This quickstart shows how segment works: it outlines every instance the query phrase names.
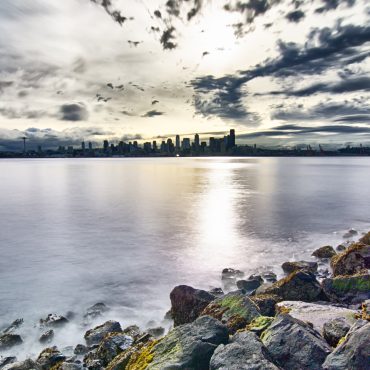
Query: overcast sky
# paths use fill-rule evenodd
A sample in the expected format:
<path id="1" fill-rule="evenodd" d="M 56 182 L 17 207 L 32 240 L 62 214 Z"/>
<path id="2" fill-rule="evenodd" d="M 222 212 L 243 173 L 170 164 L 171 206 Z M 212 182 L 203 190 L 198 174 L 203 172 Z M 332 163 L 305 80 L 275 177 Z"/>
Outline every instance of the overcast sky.
<path id="1" fill-rule="evenodd" d="M 156 137 L 200 133 L 202 138 L 223 133 L 231 128 L 237 129 L 238 142 L 266 145 L 294 145 L 298 143 L 328 144 L 370 142 L 370 3 L 366 0 L 255 0 L 241 1 L 207 0 L 0 0 L 0 149 L 20 147 L 19 138 L 25 134 L 34 144 L 43 143 L 44 147 L 70 143 L 78 144 L 82 140 L 99 143 L 106 138 L 117 141 L 134 139 L 151 140 Z"/>

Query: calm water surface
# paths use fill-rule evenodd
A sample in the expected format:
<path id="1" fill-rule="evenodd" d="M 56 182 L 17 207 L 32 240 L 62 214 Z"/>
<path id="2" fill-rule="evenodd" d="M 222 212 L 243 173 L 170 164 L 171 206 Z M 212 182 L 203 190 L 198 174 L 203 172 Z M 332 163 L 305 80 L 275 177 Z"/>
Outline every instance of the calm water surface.
<path id="1" fill-rule="evenodd" d="M 123 326 L 135 323 L 143 324 L 154 319 L 159 323 L 169 306 L 168 294 L 174 285 L 184 283 L 203 288 L 220 286 L 220 271 L 225 267 L 239 268 L 249 273 L 273 268 L 280 274 L 279 264 L 289 259 L 309 257 L 313 249 L 328 243 L 338 244 L 344 231 L 351 227 L 364 231 L 370 229 L 370 158 L 173 158 L 169 159 L 81 159 L 0 160 L 0 328 L 18 317 L 25 317 L 26 343 L 20 350 L 27 354 L 38 350 L 32 324 L 50 312 L 63 313 L 70 310 L 80 314 L 91 304 L 102 301 L 114 308 L 108 317 L 119 319 Z M 55 337 L 59 345 L 75 344 L 82 339 L 83 329 L 76 322 Z"/>

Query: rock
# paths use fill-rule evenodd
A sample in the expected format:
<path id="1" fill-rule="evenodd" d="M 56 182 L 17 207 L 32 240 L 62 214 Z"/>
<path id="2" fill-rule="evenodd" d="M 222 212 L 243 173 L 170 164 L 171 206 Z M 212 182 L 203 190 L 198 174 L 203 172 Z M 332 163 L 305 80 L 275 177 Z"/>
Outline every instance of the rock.
<path id="1" fill-rule="evenodd" d="M 352 228 L 344 234 L 343 237 L 344 238 L 346 239 L 351 238 L 358 234 L 358 232 L 354 229 Z"/>
<path id="2" fill-rule="evenodd" d="M 198 317 L 199 317 L 204 308 L 212 301 L 215 299 L 215 296 L 206 291 L 192 288 L 191 286 L 181 285 L 176 287 L 170 292 L 171 308 L 172 317 L 174 321 L 174 326 L 180 325 L 194 321 Z"/>
<path id="3" fill-rule="evenodd" d="M 213 288 L 208 292 L 211 294 L 215 296 L 215 297 L 219 297 L 223 295 L 224 295 L 224 290 L 223 292 L 222 288 Z"/>
<path id="4" fill-rule="evenodd" d="M 331 265 L 333 272 L 333 276 L 348 275 L 353 275 L 360 272 L 370 268 L 370 246 L 362 243 L 353 243 L 347 250 L 340 254 L 335 256 L 331 260 Z"/>
<path id="5" fill-rule="evenodd" d="M 283 263 L 281 267 L 286 274 L 290 274 L 290 273 L 302 270 L 306 270 L 310 272 L 315 273 L 317 270 L 318 266 L 317 262 L 301 261 L 297 261 L 295 262 L 287 262 Z"/>
<path id="6" fill-rule="evenodd" d="M 329 246 L 324 246 L 320 248 L 319 248 L 312 253 L 312 256 L 314 256 L 321 259 L 328 259 L 336 255 L 336 253 L 333 247 L 328 245 Z"/>
<path id="7" fill-rule="evenodd" d="M 278 312 L 287 313 L 294 318 L 306 322 L 311 323 L 314 329 L 322 334 L 325 323 L 329 322 L 334 319 L 343 318 L 351 325 L 355 322 L 355 316 L 357 311 L 343 307 L 335 306 L 327 302 L 321 302 L 309 303 L 297 301 L 284 301 L 276 304 L 276 308 Z"/>
<path id="8" fill-rule="evenodd" d="M 15 358 L 17 357 L 0 357 L 0 369 L 2 369 L 7 365 L 15 363 L 17 359 Z"/>
<path id="9" fill-rule="evenodd" d="M 124 334 L 133 338 L 135 342 L 141 337 L 142 337 L 143 334 L 140 329 L 137 325 L 131 325 L 123 330 L 123 334 Z"/>
<path id="10" fill-rule="evenodd" d="M 41 370 L 49 370 L 54 366 L 59 363 L 64 361 L 66 358 L 55 346 L 53 347 L 47 348 L 42 351 L 38 357 L 36 361 L 36 363 L 37 367 Z"/>
<path id="11" fill-rule="evenodd" d="M 84 313 L 84 318 L 89 320 L 94 319 L 98 317 L 102 316 L 102 314 L 109 311 L 111 309 L 104 304 L 105 303 L 100 302 L 98 303 L 97 303 L 87 309 L 85 315 Z"/>
<path id="12" fill-rule="evenodd" d="M 261 316 L 254 319 L 253 319 L 251 323 L 247 325 L 246 329 L 254 333 L 259 336 L 261 335 L 263 331 L 267 329 L 270 326 L 274 319 L 274 317 Z"/>
<path id="13" fill-rule="evenodd" d="M 68 324 L 68 319 L 63 316 L 55 314 L 50 314 L 44 319 L 40 319 L 40 323 L 41 327 L 50 327 L 55 328 L 64 326 L 67 322 Z"/>
<path id="14" fill-rule="evenodd" d="M 336 247 L 336 251 L 341 252 L 346 250 L 346 246 L 342 244 L 340 244 Z"/>
<path id="15" fill-rule="evenodd" d="M 156 328 L 151 328 L 147 329 L 147 333 L 156 338 L 163 336 L 165 332 L 165 329 L 162 327 L 154 327 Z"/>
<path id="16" fill-rule="evenodd" d="M 237 333 L 232 339 L 230 344 L 218 346 L 213 355 L 210 362 L 210 370 L 252 370 L 250 369 L 258 370 L 280 370 L 273 362 L 266 348 L 255 334 L 250 332 L 243 332 L 241 333 Z"/>
<path id="17" fill-rule="evenodd" d="M 340 370 L 357 369 L 366 370 L 370 369 L 370 323 L 362 324 L 359 328 L 354 325 L 347 334 L 344 341 L 340 343 L 337 347 L 326 359 L 322 367 L 326 370 Z"/>
<path id="18" fill-rule="evenodd" d="M 82 364 L 76 363 L 68 363 L 66 362 L 62 364 L 58 370 L 82 370 L 83 368 Z"/>
<path id="19" fill-rule="evenodd" d="M 11 333 L 17 329 L 23 324 L 24 320 L 21 318 L 15 320 L 1 333 L 6 334 L 7 334 Z"/>
<path id="20" fill-rule="evenodd" d="M 282 298 L 276 295 L 272 294 L 259 294 L 255 295 L 250 297 L 250 298 L 258 307 L 262 316 L 275 316 L 276 311 L 275 307 L 277 303 L 283 300 Z"/>
<path id="21" fill-rule="evenodd" d="M 315 275 L 307 271 L 297 271 L 292 273 L 286 277 L 278 281 L 271 286 L 265 289 L 265 294 L 274 294 L 281 297 L 285 300 L 293 300 L 309 302 L 316 301 L 322 296 L 322 291 L 321 287 L 319 283 L 316 279 Z"/>
<path id="22" fill-rule="evenodd" d="M 290 370 L 298 370 L 307 369 L 318 370 L 322 369 L 322 364 L 327 356 L 331 351 L 330 347 L 317 331 L 313 329 L 307 324 L 302 321 L 296 319 L 287 314 L 281 314 L 272 323 L 263 333 L 261 337 L 263 343 L 266 347 L 275 363 L 283 369 Z"/>
<path id="23" fill-rule="evenodd" d="M 0 350 L 6 350 L 11 348 L 17 345 L 19 345 L 23 343 L 21 336 L 16 334 L 4 334 L 0 336 Z"/>
<path id="24" fill-rule="evenodd" d="M 87 345 L 91 346 L 91 345 L 99 343 L 104 337 L 106 334 L 113 333 L 117 333 L 122 332 L 121 326 L 119 322 L 115 321 L 108 321 L 103 324 L 98 326 L 93 329 L 88 330 L 85 334 L 84 337 L 86 341 Z"/>
<path id="25" fill-rule="evenodd" d="M 241 271 L 236 269 L 230 268 L 224 268 L 222 272 L 221 278 L 224 289 L 228 291 L 234 289 L 235 289 L 237 279 L 240 279 L 244 277 L 244 272 Z"/>
<path id="26" fill-rule="evenodd" d="M 130 347 L 134 342 L 133 338 L 128 336 L 121 333 L 108 333 L 100 343 L 97 349 L 87 354 L 84 359 L 84 363 L 88 369 L 95 368 L 98 364 L 102 367 L 106 367 L 114 358 L 122 352 Z"/>
<path id="27" fill-rule="evenodd" d="M 350 329 L 351 325 L 349 321 L 343 317 L 340 317 L 333 319 L 325 323 L 324 322 L 323 331 L 323 335 L 326 340 L 332 347 L 336 347 L 341 338 L 345 336 L 347 334 Z"/>
<path id="28" fill-rule="evenodd" d="M 359 242 L 367 245 L 370 245 L 370 232 L 368 232 L 359 239 Z"/>
<path id="29" fill-rule="evenodd" d="M 370 321 L 370 300 L 367 300 L 363 302 L 361 306 L 361 312 L 358 316 L 357 318 L 361 318 L 363 320 Z"/>
<path id="30" fill-rule="evenodd" d="M 54 332 L 52 329 L 47 331 L 40 336 L 39 341 L 41 343 L 49 343 L 53 340 L 54 336 Z"/>
<path id="31" fill-rule="evenodd" d="M 155 341 L 145 347 L 140 351 L 132 354 L 126 369 L 145 369 L 149 370 L 166 369 L 182 369 L 201 370 L 208 369 L 210 360 L 217 346 L 228 343 L 228 329 L 218 321 L 208 316 L 201 316 L 191 323 L 179 326 L 170 331 L 166 336 L 159 341 Z M 111 370 L 111 366 L 106 369 Z"/>
<path id="32" fill-rule="evenodd" d="M 273 283 L 277 281 L 277 276 L 274 272 L 270 271 L 267 271 L 263 273 L 262 272 L 262 276 L 264 280 L 268 282 Z"/>
<path id="33" fill-rule="evenodd" d="M 87 353 L 88 351 L 88 347 L 82 344 L 77 344 L 75 348 L 74 349 L 74 354 L 77 355 L 83 355 Z"/>
<path id="34" fill-rule="evenodd" d="M 203 310 L 202 315 L 208 315 L 223 322 L 229 329 L 230 333 L 235 333 L 239 329 L 243 328 L 248 324 L 256 317 L 261 316 L 261 315 L 257 306 L 251 299 L 239 291 L 231 292 L 222 297 L 218 298 L 212 302 Z"/>
<path id="35" fill-rule="evenodd" d="M 261 276 L 252 276 L 247 279 L 249 280 L 239 280 L 236 282 L 237 288 L 244 291 L 245 292 L 250 293 L 256 290 L 263 282 L 263 280 Z"/>
<path id="36" fill-rule="evenodd" d="M 341 303 L 352 304 L 360 303 L 370 298 L 370 274 L 359 274 L 352 276 L 340 276 L 333 278 L 323 279 L 322 285 L 325 295 L 333 302 L 337 302 Z"/>
<path id="37" fill-rule="evenodd" d="M 39 370 L 39 369 L 34 361 L 30 359 L 26 359 L 26 360 L 19 362 L 12 363 L 4 366 L 2 370 Z"/>

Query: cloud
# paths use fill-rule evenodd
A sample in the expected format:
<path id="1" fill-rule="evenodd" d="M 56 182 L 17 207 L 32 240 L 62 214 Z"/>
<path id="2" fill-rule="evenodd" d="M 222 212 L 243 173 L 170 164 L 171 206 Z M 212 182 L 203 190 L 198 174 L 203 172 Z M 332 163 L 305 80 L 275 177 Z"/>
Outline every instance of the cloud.
<path id="1" fill-rule="evenodd" d="M 122 15 L 120 11 L 115 9 L 113 9 L 112 4 L 110 0 L 89 0 L 96 4 L 101 5 L 105 10 L 107 14 L 111 16 L 111 18 L 121 26 L 128 18 Z"/>
<path id="2" fill-rule="evenodd" d="M 172 26 L 167 29 L 163 31 L 162 36 L 161 34 L 160 42 L 162 45 L 164 50 L 171 50 L 177 47 L 177 44 L 173 41 L 175 38 L 174 34 L 175 30 L 176 29 Z"/>
<path id="3" fill-rule="evenodd" d="M 0 94 L 3 93 L 5 89 L 13 85 L 15 83 L 12 81 L 0 81 Z"/>
<path id="4" fill-rule="evenodd" d="M 287 12 L 286 18 L 288 21 L 296 23 L 300 22 L 305 16 L 305 13 L 303 11 L 299 10 L 295 10 L 288 13 Z"/>
<path id="5" fill-rule="evenodd" d="M 18 108 L 18 109 L 10 107 L 4 108 L 5 107 L 1 108 L 0 109 L 0 115 L 9 119 L 37 119 L 49 116 L 52 116 L 45 111 L 41 110 L 34 110 L 27 108 L 29 107 L 22 108 Z"/>
<path id="6" fill-rule="evenodd" d="M 322 0 L 320 1 L 324 4 L 315 10 L 316 13 L 323 13 L 328 11 L 337 9 L 338 6 L 342 4 L 346 4 L 348 7 L 352 7 L 356 2 L 356 0 Z"/>
<path id="7" fill-rule="evenodd" d="M 141 117 L 147 117 L 152 118 L 150 117 L 160 116 L 165 114 L 166 113 L 155 110 L 151 110 L 147 112 Z"/>
<path id="8" fill-rule="evenodd" d="M 88 117 L 88 112 L 84 104 L 80 103 L 73 103 L 71 104 L 63 104 L 60 108 L 61 120 L 68 121 L 83 121 L 87 119 Z"/>

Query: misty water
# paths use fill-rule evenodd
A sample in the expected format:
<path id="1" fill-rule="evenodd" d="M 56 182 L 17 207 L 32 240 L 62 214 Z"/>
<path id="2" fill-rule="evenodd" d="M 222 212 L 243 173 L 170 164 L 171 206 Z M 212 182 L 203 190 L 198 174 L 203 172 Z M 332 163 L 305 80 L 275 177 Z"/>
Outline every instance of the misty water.
<path id="1" fill-rule="evenodd" d="M 208 158 L 118 159 L 72 159 L 0 160 L 0 330 L 18 317 L 24 318 L 24 326 L 19 330 L 26 343 L 6 353 L 23 357 L 36 354 L 43 346 L 38 343 L 39 329 L 34 325 L 49 313 L 65 314 L 68 310 L 76 313 L 76 318 L 64 328 L 56 331 L 55 343 L 61 348 L 83 342 L 83 333 L 89 328 L 81 326 L 81 316 L 89 305 L 103 301 L 113 309 L 89 325 L 93 326 L 109 319 L 118 319 L 123 327 L 136 323 L 145 328 L 150 320 L 156 320 L 149 325 L 162 325 L 162 318 L 170 306 L 169 293 L 176 284 L 186 284 L 205 289 L 221 286 L 220 275 L 223 267 L 239 268 L 248 274 L 271 269 L 281 275 L 280 263 L 295 259 L 309 259 L 313 249 L 326 244 L 336 245 L 343 241 L 342 234 L 352 227 L 362 232 L 370 230 L 370 158 Z"/>

